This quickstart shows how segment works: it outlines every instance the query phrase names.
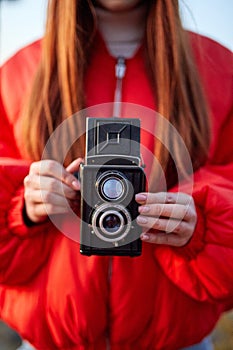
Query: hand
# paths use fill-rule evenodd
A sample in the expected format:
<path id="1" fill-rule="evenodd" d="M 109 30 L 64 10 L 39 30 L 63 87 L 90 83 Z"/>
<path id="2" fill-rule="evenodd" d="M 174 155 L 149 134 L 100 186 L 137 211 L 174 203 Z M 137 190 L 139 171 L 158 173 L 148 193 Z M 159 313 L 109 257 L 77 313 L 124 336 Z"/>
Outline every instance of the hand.
<path id="1" fill-rule="evenodd" d="M 140 204 L 139 209 L 139 215 L 137 218 L 137 223 L 144 228 L 141 238 L 142 240 L 150 243 L 171 245 L 172 246 L 183 246 L 189 241 L 193 234 L 196 225 L 197 217 L 194 201 L 192 197 L 184 193 L 171 193 L 162 192 L 158 193 L 140 193 L 136 195 L 136 201 Z"/>
<path id="2" fill-rule="evenodd" d="M 24 194 L 26 214 L 32 222 L 37 223 L 44 221 L 50 215 L 67 213 L 70 209 L 69 205 L 67 205 L 67 200 L 71 206 L 75 206 L 75 201 L 77 198 L 77 193 L 80 189 L 80 183 L 71 172 L 78 171 L 82 159 L 80 158 L 72 162 L 66 169 L 59 163 L 53 160 L 44 160 L 32 163 L 28 174 L 24 180 L 25 191 Z"/>

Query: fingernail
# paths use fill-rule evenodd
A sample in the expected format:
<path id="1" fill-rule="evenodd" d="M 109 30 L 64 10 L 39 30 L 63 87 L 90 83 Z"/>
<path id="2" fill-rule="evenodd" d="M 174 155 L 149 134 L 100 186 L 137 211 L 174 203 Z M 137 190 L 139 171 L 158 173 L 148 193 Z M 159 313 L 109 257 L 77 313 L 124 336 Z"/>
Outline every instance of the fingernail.
<path id="1" fill-rule="evenodd" d="M 148 213 L 150 209 L 149 206 L 140 206 L 138 209 L 140 213 Z"/>
<path id="2" fill-rule="evenodd" d="M 148 221 L 146 217 L 138 216 L 137 218 L 137 222 L 142 224 L 146 224 Z"/>
<path id="3" fill-rule="evenodd" d="M 138 201 L 141 202 L 146 201 L 147 197 L 145 194 L 139 194 L 141 193 L 137 194 L 136 194 L 135 198 L 137 202 Z"/>
<path id="4" fill-rule="evenodd" d="M 72 185 L 75 190 L 80 190 L 80 185 L 78 181 L 74 180 L 73 179 Z"/>
<path id="5" fill-rule="evenodd" d="M 140 239 L 144 241 L 149 240 L 149 235 L 147 234 L 143 234 L 139 237 L 142 238 Z"/>

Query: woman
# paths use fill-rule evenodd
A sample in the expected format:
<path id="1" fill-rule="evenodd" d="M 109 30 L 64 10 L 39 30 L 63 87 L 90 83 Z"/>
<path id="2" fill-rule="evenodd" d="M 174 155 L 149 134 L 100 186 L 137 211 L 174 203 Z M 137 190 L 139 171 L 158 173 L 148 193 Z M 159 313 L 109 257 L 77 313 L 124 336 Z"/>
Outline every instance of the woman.
<path id="1" fill-rule="evenodd" d="M 231 139 L 232 125 L 232 57 L 228 51 L 210 40 L 184 31 L 180 23 L 178 4 L 176 0 L 138 1 L 116 1 L 49 0 L 47 27 L 41 50 L 41 42 L 34 43 L 19 53 L 2 68 L 1 134 L 1 246 L 1 316 L 37 349 L 163 349 L 179 349 L 195 344 L 197 349 L 208 349 L 205 338 L 212 330 L 222 312 L 232 307 L 233 227 L 232 223 L 233 211 L 231 203 L 233 156 Z M 177 178 L 171 157 L 162 142 L 169 136 L 166 128 L 160 127 L 161 141 L 156 140 L 155 149 L 151 148 L 147 133 L 142 135 L 142 144 L 154 152 L 166 176 L 168 192 L 144 192 L 136 195 L 139 208 L 138 224 L 144 228 L 141 237 L 143 244 L 142 254 L 139 258 L 99 256 L 80 256 L 78 243 L 66 237 L 47 219 L 67 212 L 67 199 L 73 207 L 79 206 L 78 192 L 81 185 L 73 173 L 78 170 L 84 153 L 83 138 L 78 139 L 61 164 L 59 154 L 53 154 L 50 159 L 41 160 L 47 140 L 62 121 L 83 108 L 107 102 L 113 102 L 116 83 L 115 71 L 116 57 L 123 55 L 126 60 L 126 72 L 122 82 L 122 101 L 138 104 L 157 111 L 173 124 L 183 139 L 189 152 L 194 170 L 194 189 L 191 197 L 186 185 L 182 185 L 182 193 L 178 196 Z M 181 173 L 186 174 L 187 170 L 175 142 L 170 139 Z M 171 233 L 165 231 L 169 220 L 180 223 Z M 84 121 L 79 117 L 76 131 L 82 130 Z M 59 152 L 67 140 L 59 140 Z M 142 123 L 154 123 L 146 120 L 142 115 Z M 154 176 L 154 164 L 149 172 Z M 25 90 L 31 91 L 28 99 Z M 149 168 L 149 160 L 144 161 Z"/>

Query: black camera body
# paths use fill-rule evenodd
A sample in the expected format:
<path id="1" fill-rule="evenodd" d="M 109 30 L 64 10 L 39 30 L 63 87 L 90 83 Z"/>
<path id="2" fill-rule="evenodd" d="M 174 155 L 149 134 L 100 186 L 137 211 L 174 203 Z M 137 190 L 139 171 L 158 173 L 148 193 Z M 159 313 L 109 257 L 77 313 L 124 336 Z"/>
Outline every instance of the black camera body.
<path id="1" fill-rule="evenodd" d="M 87 118 L 86 147 L 86 151 L 85 164 L 81 164 L 80 169 L 81 191 L 81 221 L 80 244 L 80 252 L 85 255 L 107 255 L 130 256 L 139 256 L 141 253 L 141 241 L 139 237 L 141 233 L 141 227 L 135 222 L 138 215 L 138 205 L 135 199 L 135 194 L 145 191 L 146 178 L 141 164 L 140 153 L 140 120 L 132 118 Z"/>

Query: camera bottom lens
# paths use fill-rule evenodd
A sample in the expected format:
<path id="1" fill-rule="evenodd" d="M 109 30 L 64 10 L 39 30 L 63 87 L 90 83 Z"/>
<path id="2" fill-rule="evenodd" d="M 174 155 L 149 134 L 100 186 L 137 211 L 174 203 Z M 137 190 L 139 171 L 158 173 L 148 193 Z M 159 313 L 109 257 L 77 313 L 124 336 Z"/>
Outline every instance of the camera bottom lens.
<path id="1" fill-rule="evenodd" d="M 97 237 L 104 241 L 109 242 L 115 243 L 124 238 L 128 234 L 131 227 L 132 220 L 130 214 L 127 209 L 123 206 L 118 204 L 114 205 L 104 204 L 97 208 L 93 215 L 92 220 L 92 228 Z"/>
<path id="2" fill-rule="evenodd" d="M 118 214 L 112 213 L 111 213 L 104 217 L 104 219 L 102 221 L 102 225 L 104 229 L 105 230 L 110 233 L 114 233 L 118 231 L 122 224 L 122 221 Z"/>

